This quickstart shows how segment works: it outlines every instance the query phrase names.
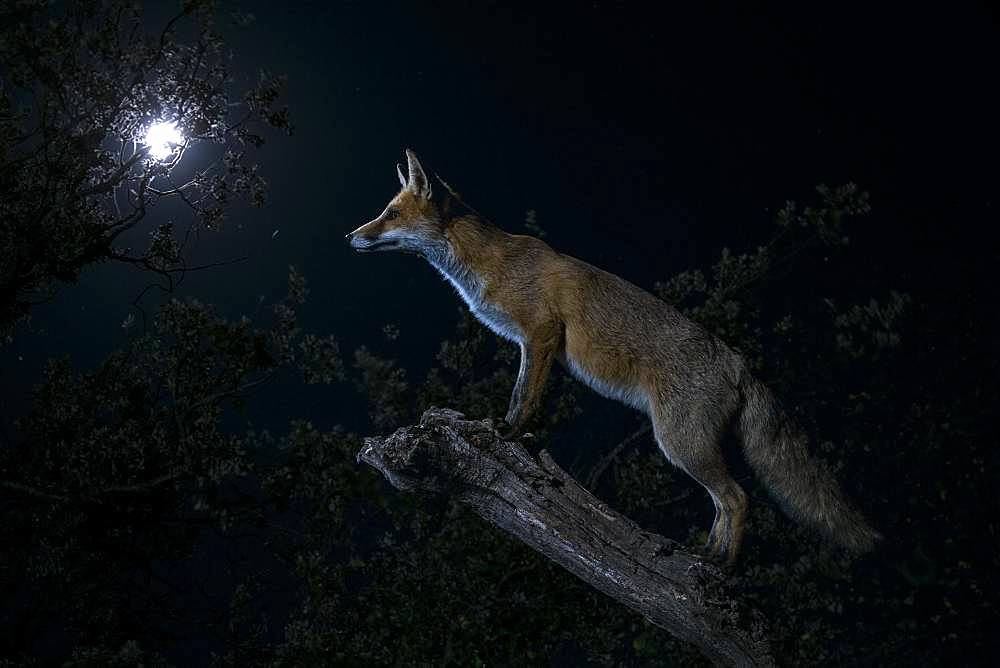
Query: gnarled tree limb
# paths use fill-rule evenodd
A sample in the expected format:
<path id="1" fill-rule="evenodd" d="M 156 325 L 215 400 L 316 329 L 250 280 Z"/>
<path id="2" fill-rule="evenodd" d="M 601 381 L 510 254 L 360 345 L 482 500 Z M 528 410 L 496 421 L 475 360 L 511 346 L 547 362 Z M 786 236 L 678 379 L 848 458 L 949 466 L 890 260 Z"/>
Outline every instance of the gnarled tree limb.
<path id="1" fill-rule="evenodd" d="M 395 488 L 433 495 L 448 494 L 470 505 L 477 513 L 577 575 L 587 583 L 633 609 L 677 637 L 695 644 L 707 658 L 720 665 L 774 665 L 762 616 L 730 596 L 723 572 L 668 538 L 647 532 L 591 495 L 558 466 L 544 450 L 536 461 L 521 445 L 504 440 L 487 420 L 473 421 L 450 409 L 429 409 L 418 424 L 401 428 L 386 438 L 367 438 L 357 458 L 380 470 Z"/>

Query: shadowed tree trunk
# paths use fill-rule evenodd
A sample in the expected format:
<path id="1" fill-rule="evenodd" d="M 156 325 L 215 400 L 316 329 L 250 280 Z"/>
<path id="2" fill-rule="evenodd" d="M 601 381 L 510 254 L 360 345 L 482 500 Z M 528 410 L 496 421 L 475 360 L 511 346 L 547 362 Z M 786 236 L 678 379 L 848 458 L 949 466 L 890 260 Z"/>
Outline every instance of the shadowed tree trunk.
<path id="1" fill-rule="evenodd" d="M 678 638 L 695 644 L 705 656 L 718 665 L 774 665 L 762 616 L 731 597 L 723 572 L 668 538 L 646 532 L 629 519 L 611 509 L 579 485 L 542 450 L 537 461 L 521 445 L 504 440 L 487 420 L 467 421 L 461 413 L 448 409 L 429 409 L 418 424 L 401 428 L 386 438 L 367 438 L 357 457 L 380 471 L 398 489 L 434 495 L 449 495 L 470 505 L 482 517 L 508 532 L 601 591 L 633 609 Z"/>

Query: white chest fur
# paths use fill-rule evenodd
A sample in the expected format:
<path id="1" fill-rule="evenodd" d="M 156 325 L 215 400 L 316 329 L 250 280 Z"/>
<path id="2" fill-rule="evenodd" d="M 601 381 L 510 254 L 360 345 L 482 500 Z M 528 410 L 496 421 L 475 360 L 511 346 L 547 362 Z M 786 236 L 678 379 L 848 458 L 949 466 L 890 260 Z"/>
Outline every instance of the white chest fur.
<path id="1" fill-rule="evenodd" d="M 476 306 L 469 302 L 470 309 L 473 314 L 479 320 L 497 334 L 509 340 L 519 343 L 523 342 L 522 332 L 515 322 L 506 312 L 494 305 L 482 301 Z"/>
<path id="2" fill-rule="evenodd" d="M 524 340 L 521 330 L 507 312 L 494 303 L 489 302 L 485 295 L 485 287 L 479 277 L 450 257 L 445 258 L 429 258 L 431 263 L 453 286 L 469 307 L 474 316 L 497 334 L 509 340 L 520 343 Z"/>

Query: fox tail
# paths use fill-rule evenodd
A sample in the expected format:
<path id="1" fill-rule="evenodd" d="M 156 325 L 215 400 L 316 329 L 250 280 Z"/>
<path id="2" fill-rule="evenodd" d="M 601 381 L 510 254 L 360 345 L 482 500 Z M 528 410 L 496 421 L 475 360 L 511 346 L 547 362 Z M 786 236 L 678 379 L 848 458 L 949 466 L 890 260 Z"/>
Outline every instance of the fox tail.
<path id="1" fill-rule="evenodd" d="M 851 552 L 862 553 L 873 549 L 882 536 L 867 524 L 863 516 L 846 501 L 833 475 L 822 462 L 809 455 L 805 437 L 766 386 L 747 374 L 741 384 L 744 402 L 737 424 L 745 455 L 751 467 L 788 515 L 805 525 L 814 528 Z"/>

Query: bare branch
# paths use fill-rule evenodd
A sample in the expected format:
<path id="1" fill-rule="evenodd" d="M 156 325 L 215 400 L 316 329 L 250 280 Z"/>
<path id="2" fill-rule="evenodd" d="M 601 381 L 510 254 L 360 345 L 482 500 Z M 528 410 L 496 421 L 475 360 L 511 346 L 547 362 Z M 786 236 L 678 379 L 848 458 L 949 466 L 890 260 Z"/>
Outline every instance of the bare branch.
<path id="1" fill-rule="evenodd" d="M 705 656 L 718 665 L 774 666 L 763 617 L 734 598 L 723 572 L 671 539 L 646 532 L 582 488 L 543 451 L 537 461 L 520 445 L 503 439 L 488 420 L 472 421 L 450 409 L 431 409 L 424 413 L 419 424 L 401 428 L 387 438 L 367 438 L 357 458 L 380 470 L 394 487 L 427 495 L 448 495 L 472 507 L 480 515 L 587 582 L 679 638 L 695 644 Z"/>

